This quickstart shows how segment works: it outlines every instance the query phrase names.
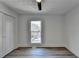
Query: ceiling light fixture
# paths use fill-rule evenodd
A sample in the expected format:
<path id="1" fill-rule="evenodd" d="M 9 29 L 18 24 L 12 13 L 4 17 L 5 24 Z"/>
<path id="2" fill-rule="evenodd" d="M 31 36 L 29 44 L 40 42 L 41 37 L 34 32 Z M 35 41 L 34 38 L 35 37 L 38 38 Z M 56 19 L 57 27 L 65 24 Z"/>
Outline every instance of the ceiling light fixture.
<path id="1" fill-rule="evenodd" d="M 42 10 L 41 1 L 42 0 L 36 0 L 38 7 L 39 10 Z"/>
<path id="2" fill-rule="evenodd" d="M 40 3 L 42 1 L 40 0 L 36 0 L 36 2 Z"/>

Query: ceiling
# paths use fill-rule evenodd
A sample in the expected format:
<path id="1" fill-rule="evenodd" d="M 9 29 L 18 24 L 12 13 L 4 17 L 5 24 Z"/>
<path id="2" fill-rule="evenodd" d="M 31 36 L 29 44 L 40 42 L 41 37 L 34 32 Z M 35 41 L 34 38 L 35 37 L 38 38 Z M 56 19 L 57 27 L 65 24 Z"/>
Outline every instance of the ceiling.
<path id="1" fill-rule="evenodd" d="M 0 0 L 2 2 L 9 7 L 17 12 L 21 14 L 63 14 L 67 12 L 78 5 L 79 5 L 79 0 L 42 0 L 42 9 L 43 10 L 39 11 L 37 5 L 36 0 Z"/>

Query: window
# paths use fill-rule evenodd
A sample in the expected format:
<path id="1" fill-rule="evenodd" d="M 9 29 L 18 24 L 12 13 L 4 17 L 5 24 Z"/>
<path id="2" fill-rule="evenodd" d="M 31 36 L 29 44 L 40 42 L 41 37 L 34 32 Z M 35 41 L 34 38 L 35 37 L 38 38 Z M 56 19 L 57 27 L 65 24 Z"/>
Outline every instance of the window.
<path id="1" fill-rule="evenodd" d="M 31 21 L 31 43 L 41 43 L 41 21 Z"/>

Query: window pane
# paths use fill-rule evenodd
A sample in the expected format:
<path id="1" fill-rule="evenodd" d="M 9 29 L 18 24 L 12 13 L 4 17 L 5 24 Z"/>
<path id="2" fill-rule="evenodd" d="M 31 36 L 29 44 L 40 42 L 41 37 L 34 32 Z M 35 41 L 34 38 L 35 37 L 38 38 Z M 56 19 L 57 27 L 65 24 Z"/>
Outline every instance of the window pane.
<path id="1" fill-rule="evenodd" d="M 31 21 L 31 43 L 41 43 L 41 21 Z"/>

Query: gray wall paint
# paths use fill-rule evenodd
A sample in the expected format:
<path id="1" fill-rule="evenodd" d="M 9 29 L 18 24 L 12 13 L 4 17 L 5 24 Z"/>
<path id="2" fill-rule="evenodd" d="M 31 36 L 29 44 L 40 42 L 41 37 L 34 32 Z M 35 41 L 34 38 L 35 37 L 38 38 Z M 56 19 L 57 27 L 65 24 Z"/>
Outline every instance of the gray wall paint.
<path id="1" fill-rule="evenodd" d="M 73 53 L 79 57 L 79 6 L 78 8 L 79 4 L 77 7 L 68 13 L 65 17 L 65 28 L 64 26 L 65 32 L 64 30 L 65 35 L 66 36 L 64 36 L 66 44 L 65 42 L 65 44 L 68 49 Z"/>
<path id="2" fill-rule="evenodd" d="M 44 41 L 45 41 L 43 45 L 41 46 L 46 47 L 60 47 L 64 46 L 63 41 L 63 36 L 62 38 L 63 34 L 63 31 L 62 33 L 63 29 L 63 24 L 62 20 L 64 19 L 63 16 L 55 15 L 49 15 L 51 16 L 45 15 L 21 15 L 19 19 L 19 44 L 17 45 L 22 46 L 26 47 L 25 46 L 27 47 L 30 46 L 27 41 L 28 39 L 28 31 L 27 27 L 28 23 L 27 25 L 27 20 L 29 20 L 33 18 L 41 18 L 44 22 L 44 29 L 45 27 L 44 32 Z"/>

